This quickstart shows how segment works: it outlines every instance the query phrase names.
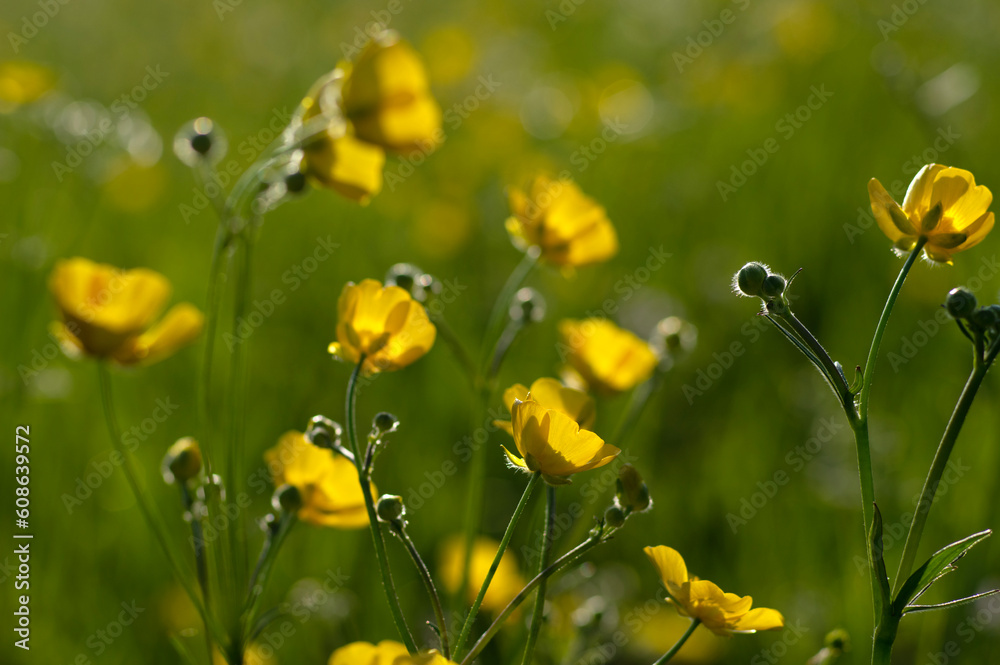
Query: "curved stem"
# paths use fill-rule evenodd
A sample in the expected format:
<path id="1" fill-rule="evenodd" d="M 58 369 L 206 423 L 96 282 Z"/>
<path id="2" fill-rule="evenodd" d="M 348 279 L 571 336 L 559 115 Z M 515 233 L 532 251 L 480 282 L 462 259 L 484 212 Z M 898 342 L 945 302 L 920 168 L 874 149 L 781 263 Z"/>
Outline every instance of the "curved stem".
<path id="1" fill-rule="evenodd" d="M 655 661 L 653 665 L 662 665 L 672 659 L 679 651 L 701 623 L 699 619 L 694 619 L 684 634 L 679 639 L 670 650 L 665 653 L 662 657 Z"/>
<path id="2" fill-rule="evenodd" d="M 403 615 L 389 565 L 384 538 L 375 510 L 374 502 L 371 491 L 371 484 L 363 469 L 363 457 L 361 453 L 357 435 L 356 416 L 356 396 L 358 380 L 365 360 L 363 354 L 352 372 L 347 389 L 345 411 L 345 430 L 354 454 L 359 480 L 364 497 L 383 587 L 396 627 L 406 647 L 411 654 L 417 654 L 418 648 Z"/>
<path id="3" fill-rule="evenodd" d="M 791 328 L 807 346 L 819 362 L 821 368 L 839 397 L 849 419 L 853 420 L 856 416 L 852 394 L 845 378 L 825 349 L 806 326 L 792 313 L 788 308 L 784 313 L 777 315 L 788 324 Z"/>
<path id="4" fill-rule="evenodd" d="M 898 593 L 911 573 L 925 525 L 936 495 L 937 490 L 947 466 L 950 456 L 974 399 L 990 366 L 977 358 L 974 368 L 967 381 L 942 437 L 927 475 L 913 519 L 910 525 L 896 578 L 894 593 Z"/>
<path id="5" fill-rule="evenodd" d="M 418 550 L 401 522 L 391 522 L 390 527 L 401 540 L 414 563 L 429 595 L 438 625 L 438 632 L 440 639 L 442 652 L 446 660 L 450 660 L 451 655 L 448 636 L 446 621 L 441 601 L 428 568 L 420 555 Z"/>
<path id="6" fill-rule="evenodd" d="M 510 616 L 541 582 L 545 580 L 563 568 L 573 563 L 588 551 L 603 541 L 600 537 L 592 536 L 558 559 L 535 577 L 515 596 L 494 620 L 485 633 L 480 637 L 460 663 L 460 665 L 469 665 L 472 661 L 493 638 Z"/>
<path id="7" fill-rule="evenodd" d="M 493 561 L 467 617 L 455 646 L 455 652 L 459 653 L 467 640 L 473 624 L 484 597 L 494 576 L 520 517 L 534 488 L 541 476 L 539 472 L 534 472 L 531 477 L 513 514 L 501 541 Z"/>
<path id="8" fill-rule="evenodd" d="M 479 366 L 481 377 L 486 375 L 494 346 L 493 342 L 499 336 L 504 316 L 512 298 L 530 273 L 537 266 L 540 255 L 539 247 L 529 247 L 522 260 L 509 276 L 494 304 L 488 322 Z"/>
<path id="9" fill-rule="evenodd" d="M 543 618 L 547 580 L 543 579 L 538 586 L 528 637 L 521 665 L 530 665 L 536 642 L 540 631 Z M 544 529 L 542 550 L 540 554 L 539 569 L 539 574 L 546 568 L 552 544 L 555 513 L 555 486 L 546 486 L 546 495 L 545 529 Z"/>
<path id="10" fill-rule="evenodd" d="M 275 530 L 269 530 L 254 570 L 249 580 L 244 603 L 242 647 L 250 646 L 246 628 L 254 626 L 254 617 L 257 605 L 262 597 L 270 574 L 271 567 L 287 535 L 297 520 L 295 514 L 282 512 L 280 521 Z"/>

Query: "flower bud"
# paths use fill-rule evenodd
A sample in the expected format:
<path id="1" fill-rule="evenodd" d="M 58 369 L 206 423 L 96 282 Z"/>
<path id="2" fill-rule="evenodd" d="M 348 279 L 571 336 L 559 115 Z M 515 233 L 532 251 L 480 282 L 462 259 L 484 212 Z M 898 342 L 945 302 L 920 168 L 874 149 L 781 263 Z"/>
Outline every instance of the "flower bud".
<path id="1" fill-rule="evenodd" d="M 397 286 L 409 292 L 413 299 L 421 303 L 425 303 L 429 295 L 435 294 L 440 291 L 440 284 L 433 276 L 426 273 L 416 265 L 405 263 L 397 263 L 390 268 L 385 277 L 385 284 Z"/>
<path id="2" fill-rule="evenodd" d="M 698 330 L 694 325 L 676 316 L 671 316 L 660 321 L 656 326 L 652 343 L 657 348 L 669 354 L 688 353 L 693 351 L 697 344 Z"/>
<path id="3" fill-rule="evenodd" d="M 292 485 L 285 484 L 277 488 L 272 497 L 272 506 L 277 510 L 290 514 L 296 514 L 303 504 L 303 500 L 300 492 L 298 488 Z"/>
<path id="4" fill-rule="evenodd" d="M 953 318 L 960 319 L 968 318 L 975 310 L 977 306 L 977 301 L 974 295 L 970 291 L 963 287 L 957 287 L 950 291 L 946 299 L 945 306 L 948 312 Z"/>
<path id="5" fill-rule="evenodd" d="M 629 509 L 633 512 L 642 512 L 648 509 L 652 503 L 649 494 L 648 488 L 639 472 L 630 464 L 626 464 L 621 468 L 616 484 L 616 501 L 620 507 Z"/>
<path id="6" fill-rule="evenodd" d="M 769 274 L 769 270 L 766 265 L 756 262 L 750 262 L 743 266 L 738 272 L 735 277 L 735 285 L 737 290 L 744 295 L 751 297 L 761 297 L 763 283 Z"/>
<path id="7" fill-rule="evenodd" d="M 786 287 L 786 281 L 782 276 L 775 274 L 771 274 L 766 277 L 762 284 L 761 291 L 764 298 L 776 298 L 782 295 Z"/>
<path id="8" fill-rule="evenodd" d="M 618 528 L 624 525 L 626 517 L 625 513 L 618 506 L 611 506 L 606 511 L 604 517 L 607 524 L 611 527 Z"/>
<path id="9" fill-rule="evenodd" d="M 379 412 L 374 418 L 372 424 L 373 434 L 375 434 L 376 438 L 380 438 L 386 434 L 394 432 L 399 428 L 399 420 L 393 414 L 386 412 Z"/>
<path id="10" fill-rule="evenodd" d="M 980 329 L 984 330 L 992 327 L 1000 323 L 1000 311 L 992 306 L 979 308 L 972 313 L 969 319 L 972 324 Z"/>
<path id="11" fill-rule="evenodd" d="M 400 520 L 405 513 L 405 508 L 402 497 L 394 495 L 384 495 L 379 498 L 376 507 L 376 513 L 379 520 L 383 522 L 392 522 Z"/>
<path id="12" fill-rule="evenodd" d="M 227 142 L 223 134 L 211 119 L 206 117 L 201 117 L 192 121 L 180 129 L 175 137 L 173 146 L 176 156 L 187 166 L 194 167 L 202 160 L 206 160 L 210 163 L 214 164 L 221 160 L 227 149 Z"/>
<path id="13" fill-rule="evenodd" d="M 332 449 L 339 445 L 342 434 L 342 429 L 339 424 L 321 415 L 317 415 L 311 419 L 304 435 L 307 440 L 314 445 L 321 448 Z"/>
<path id="14" fill-rule="evenodd" d="M 524 325 L 541 321 L 545 317 L 546 305 L 545 300 L 539 292 L 529 287 L 525 287 L 517 291 L 508 312 L 511 319 Z"/>
<path id="15" fill-rule="evenodd" d="M 175 442 L 168 450 L 162 462 L 162 471 L 165 481 L 169 483 L 179 482 L 183 483 L 197 476 L 200 472 L 202 465 L 202 456 L 197 441 L 191 437 L 184 437 Z"/>

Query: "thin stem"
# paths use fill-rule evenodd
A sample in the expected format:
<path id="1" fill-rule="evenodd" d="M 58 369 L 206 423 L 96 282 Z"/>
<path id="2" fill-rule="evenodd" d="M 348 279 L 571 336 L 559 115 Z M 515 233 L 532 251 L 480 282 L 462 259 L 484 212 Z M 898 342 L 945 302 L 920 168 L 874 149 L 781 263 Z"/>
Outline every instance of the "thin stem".
<path id="1" fill-rule="evenodd" d="M 499 335 L 504 316 L 514 295 L 534 268 L 537 266 L 541 251 L 536 247 L 529 247 L 522 260 L 509 276 L 494 304 L 488 322 L 482 350 L 482 356 L 480 364 L 481 372 L 484 376 L 488 368 L 488 364 L 491 360 L 490 353 L 494 347 L 492 343 Z"/>
<path id="2" fill-rule="evenodd" d="M 468 638 L 484 597 L 500 564 L 501 560 L 511 538 L 516 525 L 534 488 L 537 484 L 541 476 L 539 472 L 534 472 L 531 477 L 513 514 L 505 532 L 493 561 L 467 617 L 455 646 L 455 652 L 460 653 Z"/>
<path id="3" fill-rule="evenodd" d="M 359 480 L 364 497 L 383 587 L 396 627 L 406 647 L 411 654 L 416 654 L 418 650 L 413 636 L 402 612 L 389 565 L 384 538 L 375 510 L 370 481 L 363 468 L 363 458 L 357 436 L 356 415 L 356 397 L 358 381 L 365 359 L 362 354 L 350 377 L 346 393 L 345 415 L 346 433 L 354 454 Z"/>
<path id="4" fill-rule="evenodd" d="M 243 626 L 244 639 L 246 637 L 247 627 L 253 625 L 256 608 L 263 594 L 270 576 L 271 567 L 278 553 L 288 534 L 297 521 L 294 513 L 282 512 L 275 530 L 269 530 L 254 570 L 249 580 L 244 603 Z"/>
<path id="5" fill-rule="evenodd" d="M 441 602 L 430 572 L 405 528 L 402 522 L 392 521 L 389 526 L 401 540 L 414 563 L 429 595 L 438 625 L 438 629 L 443 655 L 446 660 L 450 660 L 451 655 L 445 616 Z"/>
<path id="6" fill-rule="evenodd" d="M 501 367 L 507 352 L 519 333 L 524 327 L 524 322 L 511 319 L 507 323 L 498 339 L 490 355 L 491 359 L 484 379 L 484 383 L 487 388 L 492 391 L 496 377 Z"/>
<path id="7" fill-rule="evenodd" d="M 673 646 L 670 650 L 665 653 L 662 657 L 655 661 L 653 665 L 662 665 L 672 659 L 679 651 L 701 623 L 699 619 L 693 619 L 686 631 Z"/>
<path id="8" fill-rule="evenodd" d="M 608 442 L 621 449 L 641 417 L 642 413 L 650 398 L 658 389 L 662 383 L 665 372 L 658 367 L 652 377 L 635 388 L 632 393 L 625 411 Z"/>
<path id="9" fill-rule="evenodd" d="M 521 665 L 530 665 L 532 657 L 543 619 L 547 581 L 543 578 L 538 587 L 528 637 Z M 545 528 L 544 530 L 542 550 L 540 556 L 538 572 L 544 571 L 547 565 L 552 544 L 555 513 L 555 486 L 546 486 L 546 495 Z"/>
<path id="10" fill-rule="evenodd" d="M 547 579 L 563 568 L 573 563 L 591 549 L 601 543 L 603 539 L 598 536 L 591 536 L 575 548 L 562 556 L 531 580 L 508 604 L 496 617 L 485 633 L 480 637 L 460 663 L 460 665 L 469 665 L 472 661 L 498 632 L 510 616 L 541 582 Z"/>
<path id="11" fill-rule="evenodd" d="M 927 475 L 913 519 L 910 525 L 896 578 L 894 594 L 898 594 L 912 570 L 924 528 L 937 491 L 951 454 L 967 415 L 985 376 L 989 368 L 987 364 L 977 358 L 975 365 L 967 381 L 942 437 Z"/>
<path id="12" fill-rule="evenodd" d="M 787 323 L 812 352 L 836 392 L 849 419 L 853 420 L 856 416 L 851 392 L 846 380 L 826 350 L 809 330 L 787 307 L 784 313 L 776 315 Z"/>
<path id="13" fill-rule="evenodd" d="M 178 481 L 183 505 L 190 519 L 192 542 L 196 564 L 198 582 L 202 595 L 204 604 L 210 607 L 210 587 L 207 554 L 202 525 L 199 517 L 195 512 L 195 503 L 186 481 Z M 209 659 L 212 659 L 213 649 L 210 631 L 206 627 L 205 634 L 206 646 Z"/>

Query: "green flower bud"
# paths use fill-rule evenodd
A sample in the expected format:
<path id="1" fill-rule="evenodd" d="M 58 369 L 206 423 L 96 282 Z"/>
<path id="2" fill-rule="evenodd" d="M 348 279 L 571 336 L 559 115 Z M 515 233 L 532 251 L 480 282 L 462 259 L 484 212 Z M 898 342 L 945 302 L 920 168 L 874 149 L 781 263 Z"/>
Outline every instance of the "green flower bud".
<path id="1" fill-rule="evenodd" d="M 386 412 L 379 412 L 374 418 L 372 423 L 373 433 L 379 438 L 389 433 L 394 432 L 399 428 L 399 420 L 393 414 Z"/>
<path id="2" fill-rule="evenodd" d="M 611 506 L 606 511 L 604 517 L 607 524 L 611 527 L 618 528 L 624 525 L 626 518 L 624 511 L 620 508 L 616 506 Z"/>
<path id="3" fill-rule="evenodd" d="M 849 651 L 850 647 L 850 638 L 848 632 L 842 629 L 836 629 L 826 634 L 824 642 L 827 647 L 838 652 L 842 652 Z"/>
<path id="4" fill-rule="evenodd" d="M 970 291 L 963 287 L 958 287 L 951 290 L 948 294 L 946 299 L 945 306 L 948 312 L 953 318 L 960 319 L 968 318 L 975 310 L 977 306 L 977 301 L 974 295 Z"/>
<path id="5" fill-rule="evenodd" d="M 202 159 L 214 164 L 221 160 L 227 149 L 227 142 L 223 134 L 211 119 L 206 117 L 200 117 L 190 122 L 179 130 L 175 137 L 173 147 L 176 155 L 186 166 L 195 167 Z"/>
<path id="6" fill-rule="evenodd" d="M 743 266 L 736 275 L 734 281 L 734 285 L 737 291 L 748 297 L 761 297 L 763 283 L 769 274 L 769 270 L 766 265 L 756 262 L 750 262 Z"/>
<path id="7" fill-rule="evenodd" d="M 184 437 L 175 442 L 168 450 L 163 460 L 161 470 L 166 482 L 171 484 L 175 482 L 183 483 L 195 477 L 200 473 L 202 465 L 202 456 L 197 441 L 191 437 Z"/>
<path id="8" fill-rule="evenodd" d="M 996 325 L 1000 320 L 1000 312 L 992 306 L 979 308 L 972 313 L 969 318 L 970 322 L 975 326 L 982 330 L 990 328 Z"/>
<path id="9" fill-rule="evenodd" d="M 509 311 L 509 315 L 512 320 L 524 324 L 534 323 L 540 321 L 544 318 L 546 310 L 546 304 L 544 299 L 538 291 L 529 287 L 525 287 L 517 291 L 510 307 Z"/>
<path id="10" fill-rule="evenodd" d="M 317 415 L 311 419 L 304 434 L 305 438 L 314 445 L 321 448 L 332 449 L 339 445 L 342 434 L 342 429 L 339 424 L 321 415 Z"/>
<path id="11" fill-rule="evenodd" d="M 376 513 L 379 520 L 383 522 L 394 522 L 400 520 L 405 514 L 405 508 L 402 497 L 394 495 L 384 495 L 379 498 L 376 507 Z"/>
<path id="12" fill-rule="evenodd" d="M 409 292 L 415 300 L 422 303 L 426 302 L 429 296 L 439 293 L 441 289 L 440 283 L 431 275 L 426 273 L 416 265 L 405 263 L 397 263 L 388 270 L 385 279 L 385 284 L 397 286 Z"/>
<path id="13" fill-rule="evenodd" d="M 298 488 L 291 485 L 286 484 L 277 488 L 272 497 L 272 505 L 275 510 L 279 510 L 286 513 L 293 514 L 297 513 L 301 508 L 303 504 L 302 496 Z"/>
<path id="14" fill-rule="evenodd" d="M 630 464 L 626 464 L 621 468 L 616 484 L 616 501 L 619 506 L 629 509 L 633 512 L 643 512 L 651 506 L 651 501 L 648 488 L 639 472 Z"/>
<path id="15" fill-rule="evenodd" d="M 761 289 L 762 294 L 766 298 L 776 298 L 782 295 L 787 285 L 786 281 L 782 276 L 775 274 L 770 274 L 763 282 Z"/>

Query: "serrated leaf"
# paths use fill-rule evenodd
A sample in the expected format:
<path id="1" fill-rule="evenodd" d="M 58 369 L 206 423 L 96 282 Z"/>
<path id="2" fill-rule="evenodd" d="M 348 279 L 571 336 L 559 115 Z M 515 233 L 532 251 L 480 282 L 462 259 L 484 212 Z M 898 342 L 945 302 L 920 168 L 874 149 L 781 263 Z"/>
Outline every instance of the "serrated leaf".
<path id="1" fill-rule="evenodd" d="M 992 530 L 985 530 L 946 546 L 935 553 L 919 568 L 909 577 L 901 588 L 893 604 L 894 609 L 900 613 L 910 602 L 924 593 L 930 586 L 944 575 L 954 569 L 954 564 L 961 558 L 974 546 L 992 534 Z"/>
<path id="2" fill-rule="evenodd" d="M 942 603 L 926 605 L 908 605 L 903 609 L 904 614 L 926 611 L 945 609 L 961 606 L 975 601 L 981 598 L 1000 593 L 1000 589 L 995 589 L 990 591 L 984 592 L 960 599 L 955 600 Z"/>

